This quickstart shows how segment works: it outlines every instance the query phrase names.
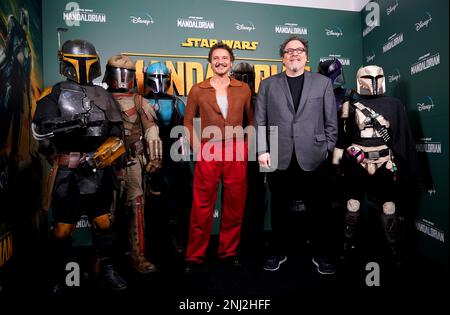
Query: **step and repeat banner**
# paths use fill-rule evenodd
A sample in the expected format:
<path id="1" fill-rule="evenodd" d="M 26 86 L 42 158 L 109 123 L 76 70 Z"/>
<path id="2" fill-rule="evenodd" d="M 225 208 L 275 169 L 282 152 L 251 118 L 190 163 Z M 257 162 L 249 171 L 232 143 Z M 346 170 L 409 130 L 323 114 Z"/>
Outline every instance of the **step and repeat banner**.
<path id="1" fill-rule="evenodd" d="M 370 6 L 374 9 L 362 12 L 363 38 L 363 61 L 365 65 L 374 64 L 383 66 L 386 78 L 387 94 L 399 98 L 405 106 L 416 141 L 416 148 L 419 155 L 423 180 L 422 194 L 418 200 L 420 204 L 415 223 L 420 249 L 429 257 L 435 259 L 448 266 L 449 181 L 448 152 L 449 113 L 448 72 L 449 40 L 448 36 L 449 22 L 448 16 L 449 2 L 445 0 L 426 1 L 422 0 L 384 0 L 371 2 Z M 367 26 L 367 22 L 377 17 L 379 26 Z"/>
<path id="2" fill-rule="evenodd" d="M 279 46 L 284 39 L 293 34 L 300 35 L 310 41 L 309 65 L 314 72 L 320 60 L 336 57 L 341 59 L 350 78 L 354 78 L 354 73 L 362 63 L 361 49 L 362 45 L 361 30 L 359 24 L 360 16 L 359 12 L 350 12 L 231 2 L 218 0 L 198 0 L 190 1 L 136 0 L 128 3 L 116 0 L 84 1 L 73 2 L 54 0 L 44 0 L 43 5 L 43 14 L 45 85 L 51 85 L 60 80 L 56 56 L 57 48 L 56 27 L 64 27 L 69 30 L 62 34 L 62 40 L 80 38 L 92 41 L 101 56 L 103 69 L 108 57 L 118 53 L 128 53 L 137 63 L 138 71 L 153 61 L 164 61 L 172 71 L 173 87 L 177 96 L 186 96 L 193 84 L 202 81 L 212 74 L 206 59 L 209 48 L 217 42 L 223 40 L 232 47 L 237 58 L 235 64 L 244 61 L 254 65 L 257 73 L 257 89 L 261 78 L 280 72 L 281 66 L 279 54 Z"/>
<path id="3" fill-rule="evenodd" d="M 400 98 L 406 107 L 415 136 L 424 178 L 422 195 L 417 198 L 420 209 L 415 223 L 420 249 L 432 258 L 448 264 L 448 109 L 448 36 L 441 36 L 448 33 L 448 2 L 444 0 L 428 2 L 421 0 L 396 0 L 374 1 L 375 8 L 354 12 L 232 2 L 217 0 L 169 1 L 155 0 L 137 0 L 127 3 L 118 0 L 76 1 L 43 0 L 43 30 L 44 84 L 48 86 L 65 79 L 59 75 L 57 56 L 57 28 L 67 28 L 66 32 L 61 33 L 61 41 L 78 38 L 91 41 L 99 52 L 104 70 L 107 59 L 114 54 L 125 53 L 137 62 L 139 87 L 142 92 L 143 69 L 150 63 L 162 60 L 172 71 L 172 81 L 171 92 L 185 99 L 191 87 L 212 74 L 207 61 L 208 49 L 218 41 L 225 41 L 233 48 L 236 56 L 235 64 L 247 61 L 255 66 L 257 91 L 261 79 L 280 72 L 282 68 L 278 52 L 280 43 L 291 34 L 300 35 L 309 41 L 309 68 L 315 72 L 319 61 L 337 57 L 344 66 L 347 88 L 355 88 L 355 73 L 361 65 L 376 64 L 384 68 L 387 81 L 387 94 Z M 378 26 L 368 23 L 375 16 L 379 19 Z M 219 218 L 221 209 L 219 205 L 214 217 Z M 217 232 L 218 223 L 217 219 L 214 226 Z"/>
<path id="4" fill-rule="evenodd" d="M 360 13 L 328 10 L 230 2 L 218 0 L 197 0 L 191 1 L 135 0 L 128 3 L 118 0 L 76 1 L 44 0 L 43 7 L 44 84 L 48 86 L 65 79 L 59 75 L 57 56 L 57 28 L 67 28 L 66 32 L 61 33 L 61 43 L 69 39 L 85 39 L 93 43 L 100 54 L 103 72 L 108 58 L 114 54 L 123 53 L 128 55 L 137 62 L 137 69 L 139 88 L 142 93 L 143 70 L 148 64 L 157 61 L 163 61 L 172 70 L 172 83 L 170 93 L 174 93 L 185 100 L 192 86 L 213 74 L 207 63 L 208 49 L 219 41 L 224 41 L 233 48 L 236 56 L 235 64 L 243 61 L 254 65 L 256 73 L 256 90 L 258 90 L 261 79 L 282 71 L 279 53 L 279 45 L 288 37 L 295 34 L 309 40 L 309 66 L 312 71 L 316 71 L 319 61 L 336 57 L 340 59 L 349 78 L 348 86 L 353 87 L 355 73 L 362 63 L 362 43 L 360 21 Z M 219 227 L 220 207 L 220 197 L 216 205 L 213 233 L 217 233 Z M 101 83 L 102 78 L 96 80 Z"/>

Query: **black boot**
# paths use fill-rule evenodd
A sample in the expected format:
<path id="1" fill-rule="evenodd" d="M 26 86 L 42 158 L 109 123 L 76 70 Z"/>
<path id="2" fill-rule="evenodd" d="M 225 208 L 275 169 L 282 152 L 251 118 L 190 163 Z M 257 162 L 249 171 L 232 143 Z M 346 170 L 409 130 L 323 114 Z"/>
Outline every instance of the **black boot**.
<path id="1" fill-rule="evenodd" d="M 109 289 L 114 290 L 123 290 L 127 288 L 127 282 L 123 278 L 119 276 L 115 269 L 113 264 L 112 253 L 112 234 L 110 229 L 95 229 L 93 237 L 93 244 L 95 248 L 97 256 L 100 261 L 100 272 L 99 279 L 100 283 Z"/>
<path id="2" fill-rule="evenodd" d="M 345 261 L 350 259 L 355 254 L 356 250 L 356 236 L 357 236 L 360 217 L 360 211 L 353 212 L 347 210 L 345 216 L 344 239 L 343 248 L 341 256 L 341 260 Z"/>
<path id="3" fill-rule="evenodd" d="M 127 283 L 116 271 L 112 262 L 112 258 L 106 257 L 102 257 L 104 258 L 100 258 L 101 269 L 100 273 L 99 278 L 100 283 L 107 288 L 114 291 L 121 291 L 127 289 Z"/>
<path id="4" fill-rule="evenodd" d="M 388 244 L 388 248 L 392 265 L 396 267 L 399 267 L 403 265 L 403 261 L 402 256 L 400 252 L 398 240 L 398 220 L 396 214 L 387 214 L 381 213 L 381 220 L 386 239 Z"/>

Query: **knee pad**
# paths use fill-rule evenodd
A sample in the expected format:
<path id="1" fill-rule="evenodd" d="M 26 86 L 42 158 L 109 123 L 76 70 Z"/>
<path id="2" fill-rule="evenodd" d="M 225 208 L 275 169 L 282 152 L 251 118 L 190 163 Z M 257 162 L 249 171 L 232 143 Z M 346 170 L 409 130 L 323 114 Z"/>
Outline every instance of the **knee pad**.
<path id="1" fill-rule="evenodd" d="M 53 238 L 57 240 L 62 240 L 70 238 L 75 228 L 75 224 L 60 223 L 56 223 L 54 227 L 53 234 Z"/>
<path id="2" fill-rule="evenodd" d="M 391 202 L 385 202 L 383 205 L 383 213 L 387 215 L 391 215 L 395 213 L 396 209 L 395 207 L 395 203 Z"/>
<path id="3" fill-rule="evenodd" d="M 360 207 L 360 203 L 359 201 L 354 199 L 351 199 L 347 201 L 347 210 L 351 212 L 355 212 L 359 211 Z"/>
<path id="4" fill-rule="evenodd" d="M 105 214 L 94 218 L 93 220 L 95 229 L 103 230 L 107 230 L 109 229 L 111 224 L 109 214 Z"/>

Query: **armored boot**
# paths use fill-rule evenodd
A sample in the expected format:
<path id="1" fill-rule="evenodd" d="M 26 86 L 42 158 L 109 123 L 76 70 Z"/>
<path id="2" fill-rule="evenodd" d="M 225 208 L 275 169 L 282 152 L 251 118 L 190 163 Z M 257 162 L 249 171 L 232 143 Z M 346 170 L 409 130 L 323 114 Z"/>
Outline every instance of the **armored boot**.
<path id="1" fill-rule="evenodd" d="M 109 289 L 115 291 L 121 291 L 127 289 L 128 284 L 117 272 L 114 267 L 113 262 L 111 257 L 100 257 L 100 269 L 101 267 L 99 278 L 100 283 Z"/>
<path id="2" fill-rule="evenodd" d="M 401 255 L 399 246 L 398 237 L 398 219 L 396 214 L 389 214 L 381 213 L 381 221 L 388 245 L 388 249 L 389 251 L 392 264 L 396 267 L 400 267 L 403 263 L 402 255 Z"/>
<path id="3" fill-rule="evenodd" d="M 145 230 L 144 213 L 144 209 L 143 196 L 139 196 L 133 200 L 133 204 L 131 206 L 131 215 L 129 235 L 131 248 L 131 255 L 132 265 L 135 270 L 140 273 L 144 273 L 144 274 L 156 271 L 156 266 L 147 260 L 145 256 Z"/>
<path id="4" fill-rule="evenodd" d="M 126 281 L 117 273 L 113 264 L 112 253 L 112 233 L 110 228 L 106 229 L 95 229 L 93 237 L 93 244 L 98 258 L 100 263 L 100 271 L 98 277 L 101 284 L 107 288 L 114 291 L 118 291 L 125 290 L 128 286 Z"/>
<path id="5" fill-rule="evenodd" d="M 353 212 L 347 210 L 345 217 L 344 237 L 343 250 L 342 248 L 341 260 L 345 261 L 350 259 L 355 254 L 356 248 L 356 240 L 358 232 L 359 223 L 360 217 L 360 211 Z"/>

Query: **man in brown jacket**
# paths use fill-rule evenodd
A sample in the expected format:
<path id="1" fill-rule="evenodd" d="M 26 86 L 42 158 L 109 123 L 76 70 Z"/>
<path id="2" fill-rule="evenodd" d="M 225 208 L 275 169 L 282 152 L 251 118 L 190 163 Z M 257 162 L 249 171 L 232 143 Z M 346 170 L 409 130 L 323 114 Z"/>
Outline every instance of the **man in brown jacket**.
<path id="1" fill-rule="evenodd" d="M 193 202 L 191 214 L 188 246 L 185 259 L 187 263 L 186 272 L 190 272 L 203 263 L 209 240 L 212 226 L 214 206 L 217 198 L 219 181 L 223 179 L 223 196 L 219 246 L 219 258 L 234 265 L 238 265 L 237 254 L 237 247 L 239 242 L 241 225 L 244 212 L 247 188 L 247 151 L 243 127 L 244 117 L 249 124 L 253 125 L 253 114 L 251 106 L 251 91 L 248 85 L 228 76 L 234 60 L 232 49 L 221 42 L 211 47 L 208 57 L 213 73 L 211 78 L 193 86 L 188 95 L 187 104 L 184 120 L 197 163 L 195 167 L 193 189 Z M 200 115 L 200 129 L 193 119 Z"/>

